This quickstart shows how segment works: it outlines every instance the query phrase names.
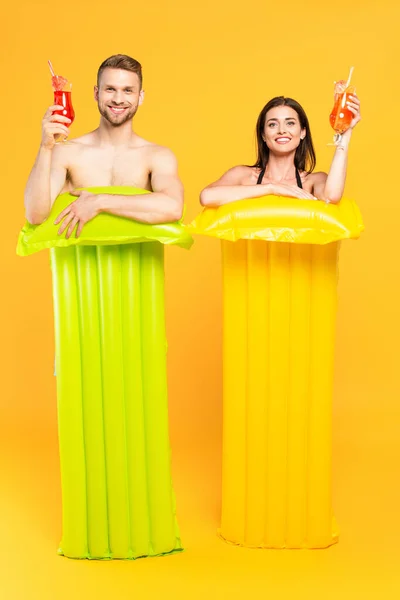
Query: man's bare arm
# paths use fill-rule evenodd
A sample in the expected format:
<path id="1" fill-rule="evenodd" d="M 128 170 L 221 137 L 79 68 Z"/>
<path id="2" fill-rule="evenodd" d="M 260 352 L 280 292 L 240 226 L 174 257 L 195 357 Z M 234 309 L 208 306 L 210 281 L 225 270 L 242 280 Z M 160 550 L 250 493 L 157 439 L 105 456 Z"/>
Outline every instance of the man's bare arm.
<path id="1" fill-rule="evenodd" d="M 66 179 L 67 171 L 66 167 L 64 163 L 65 149 L 61 147 L 55 147 L 55 135 L 60 134 L 68 134 L 68 130 L 66 126 L 56 121 L 62 120 L 66 123 L 70 120 L 60 115 L 54 115 L 53 112 L 56 107 L 52 106 L 47 110 L 42 122 L 42 138 L 41 145 L 25 189 L 24 199 L 26 216 L 27 220 L 32 224 L 36 225 L 41 223 L 46 220 L 50 212 L 52 204 L 64 185 Z"/>
<path id="2" fill-rule="evenodd" d="M 55 220 L 55 224 L 62 223 L 58 232 L 60 236 L 66 229 L 66 237 L 70 238 L 76 227 L 76 238 L 79 236 L 85 224 L 101 212 L 105 212 L 149 224 L 155 224 L 172 222 L 181 219 L 183 211 L 183 187 L 178 175 L 176 158 L 171 151 L 165 148 L 155 150 L 152 157 L 151 172 L 151 181 L 153 193 L 136 195 L 104 194 L 96 195 L 83 190 L 70 192 L 74 195 L 78 196 L 77 200 L 69 205 Z"/>
<path id="3" fill-rule="evenodd" d="M 151 182 L 153 193 L 144 195 L 135 195 L 131 196 L 123 195 L 101 194 L 98 198 L 98 204 L 100 212 L 107 212 L 112 214 L 129 218 L 142 222 L 152 224 L 171 222 L 178 220 L 182 217 L 183 207 L 183 186 L 178 175 L 177 161 L 173 153 L 168 148 L 161 148 L 154 151 L 151 176 Z"/>

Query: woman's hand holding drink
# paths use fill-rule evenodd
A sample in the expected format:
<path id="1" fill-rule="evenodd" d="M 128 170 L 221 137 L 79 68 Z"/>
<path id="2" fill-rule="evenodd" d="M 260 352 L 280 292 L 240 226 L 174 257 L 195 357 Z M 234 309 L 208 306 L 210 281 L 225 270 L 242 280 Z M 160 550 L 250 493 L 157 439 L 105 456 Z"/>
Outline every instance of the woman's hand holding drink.
<path id="1" fill-rule="evenodd" d="M 271 189 L 271 193 L 277 196 L 284 196 L 297 198 L 305 200 L 316 200 L 315 196 L 303 189 L 295 186 L 281 183 L 269 183 Z"/>
<path id="2" fill-rule="evenodd" d="M 339 145 L 345 132 L 352 128 L 358 123 L 361 118 L 360 113 L 360 103 L 356 95 L 355 87 L 350 84 L 353 68 L 352 66 L 347 82 L 343 80 L 335 82 L 334 95 L 334 105 L 328 121 L 335 132 L 334 139 L 334 144 Z"/>
<path id="3" fill-rule="evenodd" d="M 348 100 L 355 92 L 354 86 L 346 87 L 346 81 L 340 81 L 335 84 L 335 103 L 329 118 L 331 126 L 337 134 L 343 134 L 349 127 L 354 116 L 348 107 Z"/>

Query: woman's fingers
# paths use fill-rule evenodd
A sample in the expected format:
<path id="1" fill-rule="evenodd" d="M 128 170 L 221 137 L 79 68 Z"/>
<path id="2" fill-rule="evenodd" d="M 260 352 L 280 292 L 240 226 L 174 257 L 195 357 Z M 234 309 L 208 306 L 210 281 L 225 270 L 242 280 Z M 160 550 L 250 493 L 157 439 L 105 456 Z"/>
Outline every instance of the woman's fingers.
<path id="1" fill-rule="evenodd" d="M 301 199 L 312 200 L 318 199 L 310 193 L 305 190 L 301 188 L 286 184 L 280 184 L 278 189 L 279 195 Z"/>
<path id="2" fill-rule="evenodd" d="M 360 115 L 359 114 L 359 110 L 356 108 L 354 108 L 350 106 L 348 106 L 348 110 L 354 114 L 356 116 Z"/>
<path id="3" fill-rule="evenodd" d="M 299 188 L 295 191 L 297 192 L 295 197 L 296 197 L 300 199 L 306 199 L 311 200 L 316 199 L 312 194 L 300 188 Z"/>
<path id="4" fill-rule="evenodd" d="M 353 94 L 349 95 L 346 104 L 347 109 L 352 113 L 357 120 L 353 122 L 353 125 L 361 119 L 360 110 L 360 101 L 354 92 Z"/>
<path id="5" fill-rule="evenodd" d="M 347 107 L 352 107 L 358 110 L 360 109 L 360 105 L 353 102 L 348 102 L 346 103 Z"/>

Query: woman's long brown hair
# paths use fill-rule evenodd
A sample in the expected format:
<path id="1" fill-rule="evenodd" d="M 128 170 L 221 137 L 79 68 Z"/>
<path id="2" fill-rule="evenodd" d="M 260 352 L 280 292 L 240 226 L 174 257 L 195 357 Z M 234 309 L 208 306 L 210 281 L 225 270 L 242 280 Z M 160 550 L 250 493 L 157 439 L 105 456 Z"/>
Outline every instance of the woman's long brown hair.
<path id="1" fill-rule="evenodd" d="M 304 110 L 298 102 L 291 98 L 279 96 L 270 100 L 263 108 L 258 118 L 256 127 L 257 149 L 257 160 L 255 164 L 250 166 L 263 170 L 268 163 L 269 157 L 269 149 L 263 138 L 267 112 L 271 109 L 278 106 L 288 106 L 297 112 L 299 119 L 301 128 L 306 130 L 306 136 L 300 143 L 296 150 L 294 161 L 296 168 L 300 171 L 312 172 L 316 164 L 316 157 L 313 145 L 308 119 Z"/>

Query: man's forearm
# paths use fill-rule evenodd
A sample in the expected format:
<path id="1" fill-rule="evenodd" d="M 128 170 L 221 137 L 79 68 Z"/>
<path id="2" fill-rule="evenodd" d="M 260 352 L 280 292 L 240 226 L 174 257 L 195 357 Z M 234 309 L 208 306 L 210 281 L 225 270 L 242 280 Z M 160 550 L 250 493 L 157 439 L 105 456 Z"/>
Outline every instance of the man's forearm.
<path id="1" fill-rule="evenodd" d="M 41 147 L 38 153 L 35 163 L 29 176 L 25 191 L 24 199 L 26 215 L 27 220 L 32 224 L 40 224 L 47 218 L 50 212 L 51 208 L 50 172 L 51 168 L 52 150 Z"/>
<path id="2" fill-rule="evenodd" d="M 151 224 L 155 224 L 171 222 L 178 220 L 182 217 L 182 202 L 163 193 L 159 192 L 155 192 L 150 194 L 132 195 L 124 195 L 102 194 L 98 196 L 98 202 L 99 212 L 106 212 L 111 214 L 128 218 L 141 222 Z"/>

